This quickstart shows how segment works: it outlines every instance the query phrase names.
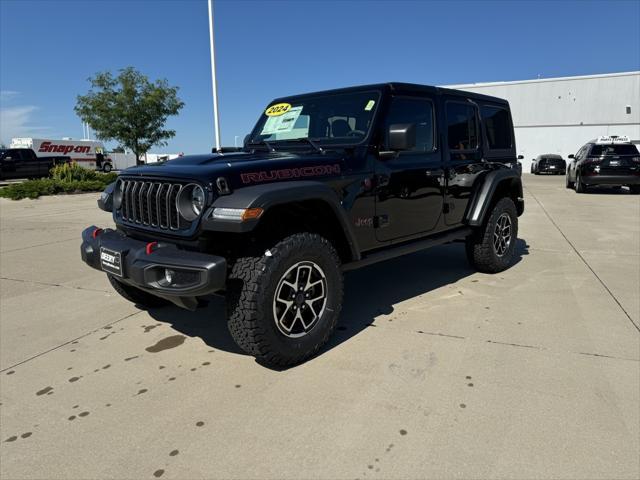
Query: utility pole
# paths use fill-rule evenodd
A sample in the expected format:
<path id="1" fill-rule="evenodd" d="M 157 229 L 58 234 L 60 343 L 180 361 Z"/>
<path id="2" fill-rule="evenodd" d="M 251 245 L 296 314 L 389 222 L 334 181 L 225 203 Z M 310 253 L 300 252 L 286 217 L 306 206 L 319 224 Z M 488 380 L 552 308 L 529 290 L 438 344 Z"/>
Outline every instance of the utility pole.
<path id="1" fill-rule="evenodd" d="M 211 64 L 212 84 L 214 118 L 215 140 L 215 147 L 218 152 L 221 152 L 220 137 L 220 130 L 218 108 L 217 90 L 215 57 L 214 34 L 213 9 L 213 0 L 208 0 L 209 27 L 210 49 Z"/>

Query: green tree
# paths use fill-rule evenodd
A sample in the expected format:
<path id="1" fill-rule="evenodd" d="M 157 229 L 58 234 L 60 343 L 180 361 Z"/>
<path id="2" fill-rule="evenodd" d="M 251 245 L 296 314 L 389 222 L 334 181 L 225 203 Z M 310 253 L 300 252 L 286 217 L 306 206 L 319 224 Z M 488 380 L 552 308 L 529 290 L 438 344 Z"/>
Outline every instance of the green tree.
<path id="1" fill-rule="evenodd" d="M 136 156 L 136 163 L 140 164 L 140 156 L 148 151 L 154 145 L 161 146 L 167 144 L 166 140 L 175 136 L 175 130 L 164 129 L 168 116 L 177 115 L 184 104 L 177 96 L 178 87 L 169 86 L 166 79 L 150 82 L 148 78 L 132 67 L 128 67 L 119 71 L 119 75 L 115 77 L 109 72 L 101 72 L 89 79 L 91 87 L 87 95 L 78 95 L 75 111 L 81 119 L 89 124 L 99 138 L 103 140 L 116 140 L 123 146 L 131 150 Z"/>

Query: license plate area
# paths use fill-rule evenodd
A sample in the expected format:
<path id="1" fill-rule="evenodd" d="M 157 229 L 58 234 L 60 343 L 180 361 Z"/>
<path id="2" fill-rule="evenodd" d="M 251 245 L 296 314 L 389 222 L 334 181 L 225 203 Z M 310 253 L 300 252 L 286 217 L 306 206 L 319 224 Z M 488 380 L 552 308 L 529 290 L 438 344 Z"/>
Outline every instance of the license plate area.
<path id="1" fill-rule="evenodd" d="M 109 273 L 122 277 L 123 275 L 123 271 L 121 257 L 122 259 L 121 252 L 112 250 L 101 246 L 100 251 L 100 262 L 102 270 Z"/>

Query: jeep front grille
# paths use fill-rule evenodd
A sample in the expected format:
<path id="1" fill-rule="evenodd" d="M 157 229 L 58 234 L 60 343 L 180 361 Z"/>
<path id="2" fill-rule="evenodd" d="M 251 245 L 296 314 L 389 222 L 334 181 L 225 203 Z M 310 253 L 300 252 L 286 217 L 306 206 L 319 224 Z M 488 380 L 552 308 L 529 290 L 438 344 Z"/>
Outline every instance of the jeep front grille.
<path id="1" fill-rule="evenodd" d="M 122 202 L 119 210 L 121 219 L 127 223 L 158 228 L 165 230 L 176 230 L 187 228 L 190 223 L 182 219 L 178 211 L 177 202 L 178 195 L 183 188 L 183 184 L 160 181 L 154 181 L 143 179 L 122 179 Z"/>

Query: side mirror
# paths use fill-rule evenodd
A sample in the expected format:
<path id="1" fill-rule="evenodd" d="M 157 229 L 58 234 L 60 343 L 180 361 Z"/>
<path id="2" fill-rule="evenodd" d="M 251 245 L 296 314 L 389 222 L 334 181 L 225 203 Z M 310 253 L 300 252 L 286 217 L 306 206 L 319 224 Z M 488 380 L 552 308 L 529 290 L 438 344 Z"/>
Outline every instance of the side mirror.
<path id="1" fill-rule="evenodd" d="M 569 159 L 574 159 L 575 157 L 575 155 L 573 154 L 571 154 L 569 155 L 568 156 Z"/>
<path id="2" fill-rule="evenodd" d="M 524 156 L 523 155 L 519 155 L 518 154 L 517 159 L 520 160 L 524 159 Z"/>
<path id="3" fill-rule="evenodd" d="M 416 143 L 416 127 L 414 122 L 409 124 L 394 124 L 389 126 L 388 136 L 389 142 L 389 149 L 393 151 L 409 150 L 415 147 Z"/>

